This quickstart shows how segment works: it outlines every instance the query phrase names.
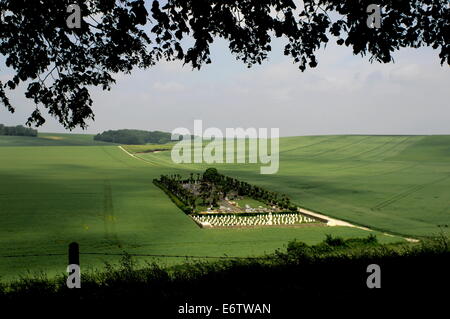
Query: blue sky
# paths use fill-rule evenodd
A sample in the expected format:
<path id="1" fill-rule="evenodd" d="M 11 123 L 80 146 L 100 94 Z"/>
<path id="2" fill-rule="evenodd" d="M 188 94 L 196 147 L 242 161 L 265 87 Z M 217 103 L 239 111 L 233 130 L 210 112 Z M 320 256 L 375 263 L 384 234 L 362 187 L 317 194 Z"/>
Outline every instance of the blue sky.
<path id="1" fill-rule="evenodd" d="M 170 131 L 177 127 L 192 128 L 194 119 L 202 119 L 204 127 L 280 128 L 281 136 L 336 134 L 450 134 L 450 76 L 449 67 L 440 65 L 437 51 L 428 48 L 416 49 L 405 49 L 395 53 L 395 64 L 370 64 L 367 57 L 353 56 L 351 49 L 331 44 L 318 52 L 320 66 L 302 73 L 282 52 L 283 42 L 279 40 L 274 41 L 273 52 L 264 64 L 249 69 L 230 54 L 224 41 L 219 40 L 212 46 L 213 63 L 198 71 L 177 62 L 160 64 L 153 68 L 145 71 L 138 70 L 130 75 L 116 75 L 117 83 L 110 92 L 93 89 L 95 119 L 86 131 L 78 130 L 74 132 L 94 133 L 109 129 L 129 128 Z M 11 102 L 18 108 L 15 114 L 10 114 L 4 108 L 0 108 L 0 122 L 9 125 L 23 124 L 35 106 L 23 96 L 22 88 L 10 93 Z M 66 132 L 55 120 L 47 117 L 47 122 L 39 131 L 50 132 Z M 2 73 L 0 78 L 7 78 L 8 74 Z"/>

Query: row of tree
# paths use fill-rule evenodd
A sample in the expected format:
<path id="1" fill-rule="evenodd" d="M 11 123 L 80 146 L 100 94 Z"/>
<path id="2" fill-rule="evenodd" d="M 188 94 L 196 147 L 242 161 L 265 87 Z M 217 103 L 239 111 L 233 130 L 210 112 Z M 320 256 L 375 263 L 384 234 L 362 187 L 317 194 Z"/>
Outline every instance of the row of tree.
<path id="1" fill-rule="evenodd" d="M 163 185 L 169 192 L 175 196 L 182 202 L 184 206 L 189 207 L 189 211 L 193 211 L 196 207 L 197 196 L 187 189 L 188 188 L 183 187 L 183 183 L 178 179 L 178 175 L 161 175 L 160 179 L 155 181 L 158 183 Z M 186 211 L 185 209 L 182 210 Z"/>
<path id="2" fill-rule="evenodd" d="M 127 129 L 123 129 L 121 130 L 109 130 L 94 136 L 94 140 L 122 144 L 133 145 L 156 144 L 163 144 L 167 143 L 171 141 L 171 134 L 166 132 L 156 131 L 133 130 Z"/>
<path id="3" fill-rule="evenodd" d="M 38 131 L 34 129 L 25 127 L 21 125 L 17 126 L 13 126 L 9 127 L 2 124 L 0 124 L 0 135 L 7 136 L 30 136 L 35 137 L 38 135 Z"/>
<path id="4" fill-rule="evenodd" d="M 271 206 L 276 206 L 291 211 L 297 211 L 297 207 L 291 203 L 287 195 L 277 193 L 249 183 L 227 176 L 218 173 L 218 171 L 214 168 L 208 168 L 203 175 L 203 179 L 219 188 L 225 198 L 230 192 L 235 191 L 240 196 L 246 196 L 262 202 Z"/>
<path id="5" fill-rule="evenodd" d="M 286 195 L 282 195 L 275 192 L 269 191 L 258 186 L 247 183 L 234 178 L 219 174 L 215 168 L 209 168 L 202 174 L 197 174 L 196 178 L 192 172 L 189 178 L 183 179 L 181 175 L 177 174 L 169 175 L 162 175 L 157 182 L 161 184 L 187 206 L 194 210 L 199 202 L 203 205 L 207 205 L 218 206 L 218 201 L 224 199 L 229 196 L 246 196 L 262 202 L 271 206 L 276 206 L 288 211 L 297 212 L 297 207 L 291 203 L 290 199 Z"/>

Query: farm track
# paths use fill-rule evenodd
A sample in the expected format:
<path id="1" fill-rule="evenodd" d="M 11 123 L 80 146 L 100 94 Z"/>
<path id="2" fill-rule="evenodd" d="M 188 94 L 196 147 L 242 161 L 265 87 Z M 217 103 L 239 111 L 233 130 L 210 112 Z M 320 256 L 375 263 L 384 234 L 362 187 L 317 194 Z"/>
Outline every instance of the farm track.
<path id="1" fill-rule="evenodd" d="M 141 158 L 143 157 L 131 153 L 126 150 L 121 146 L 119 146 L 119 148 L 132 158 L 137 159 L 146 163 L 153 166 L 157 166 L 164 167 L 172 168 L 175 166 L 174 165 L 170 163 L 170 162 L 159 158 L 157 159 L 154 158 L 154 154 L 150 153 L 146 153 L 145 155 L 147 155 L 146 158 Z M 197 169 L 192 169 L 195 170 L 199 170 Z"/>
<path id="2" fill-rule="evenodd" d="M 330 217 L 326 215 L 320 214 L 304 208 L 297 208 L 299 209 L 297 210 L 303 214 L 311 216 L 322 220 L 325 221 L 327 226 L 334 227 L 338 226 L 345 227 L 350 227 L 360 229 L 366 231 L 374 231 L 371 229 L 366 227 L 355 225 L 351 223 L 334 218 Z M 419 242 L 419 240 L 412 238 L 404 237 L 387 233 L 386 232 L 383 234 L 388 236 L 395 237 L 399 237 L 409 242 Z"/>
<path id="3" fill-rule="evenodd" d="M 147 154 L 146 158 L 143 158 L 139 156 L 137 156 L 137 158 L 142 160 L 143 161 L 151 164 L 155 166 L 166 167 L 174 168 L 174 165 L 170 163 L 171 162 L 158 158 L 159 159 L 155 159 L 153 154 L 149 155 Z"/>
<path id="4" fill-rule="evenodd" d="M 101 148 L 106 155 L 112 159 L 119 162 L 124 165 L 128 167 L 132 167 L 129 162 L 125 161 L 121 158 L 118 157 L 114 155 L 110 152 L 108 147 L 101 147 Z"/>
<path id="5" fill-rule="evenodd" d="M 155 165 L 155 164 L 149 161 L 145 160 L 140 157 L 133 154 L 124 149 L 122 146 L 118 146 L 118 148 L 122 150 L 124 152 L 131 157 L 145 162 L 151 165 Z"/>

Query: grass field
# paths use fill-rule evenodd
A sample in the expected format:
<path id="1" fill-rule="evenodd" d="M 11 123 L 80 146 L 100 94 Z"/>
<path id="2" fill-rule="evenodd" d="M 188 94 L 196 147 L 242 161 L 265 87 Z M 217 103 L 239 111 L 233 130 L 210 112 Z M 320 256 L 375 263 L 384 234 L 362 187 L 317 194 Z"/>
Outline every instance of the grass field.
<path id="1" fill-rule="evenodd" d="M 5 146 L 88 146 L 109 145 L 113 145 L 115 144 L 98 141 L 93 141 L 93 135 L 87 134 L 69 134 L 47 133 L 39 133 L 38 137 L 12 136 L 0 136 L 0 147 Z"/>
<path id="2" fill-rule="evenodd" d="M 89 135 L 42 134 L 38 139 L 19 137 L 0 137 L 0 256 L 27 254 L 64 254 L 70 241 L 79 241 L 82 252 L 132 253 L 209 256 L 251 256 L 273 251 L 295 238 L 310 243 L 316 243 L 324 239 L 326 234 L 345 237 L 368 236 L 366 231 L 344 227 L 336 227 L 237 229 L 200 229 L 169 200 L 151 181 L 162 174 L 177 172 L 181 174 L 202 170 L 212 165 L 174 164 L 170 158 L 170 152 L 138 154 L 145 162 L 133 158 L 114 145 L 94 142 Z M 318 136 L 282 138 L 280 142 L 280 171 L 275 175 L 259 175 L 259 165 L 216 165 L 220 172 L 289 195 L 294 202 L 322 213 L 380 230 L 408 236 L 427 236 L 439 234 L 440 229 L 448 233 L 448 229 L 437 226 L 450 224 L 450 136 Z M 8 258 L 0 257 L 0 276 L 7 278 L 21 274 L 28 270 L 43 270 L 50 274 L 65 272 L 66 256 Z M 81 260 L 82 267 L 100 267 L 104 261 L 118 260 L 113 256 L 82 255 Z M 376 232 L 381 242 L 402 240 Z M 179 259 L 162 259 L 169 264 Z"/>

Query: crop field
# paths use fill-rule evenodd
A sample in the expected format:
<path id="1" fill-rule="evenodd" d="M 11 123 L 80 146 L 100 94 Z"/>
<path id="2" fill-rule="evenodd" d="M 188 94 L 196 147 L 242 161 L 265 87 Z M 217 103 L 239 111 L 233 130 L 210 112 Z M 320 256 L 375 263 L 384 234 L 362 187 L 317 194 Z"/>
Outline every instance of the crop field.
<path id="1" fill-rule="evenodd" d="M 115 145 L 111 143 L 107 143 L 100 141 L 94 141 L 92 135 L 86 134 L 71 134 L 45 133 L 39 133 L 38 137 L 18 136 L 0 136 L 0 147 L 5 146 L 80 146 L 111 145 Z"/>
<path id="2" fill-rule="evenodd" d="M 450 221 L 450 136 L 322 136 L 281 138 L 280 143 L 280 171 L 273 175 L 259 175 L 260 164 L 173 164 L 169 151 L 144 153 L 141 148 L 135 148 L 137 159 L 131 156 L 115 145 L 93 141 L 90 135 L 40 134 L 38 138 L 0 136 L 0 277 L 9 278 L 31 271 L 44 271 L 50 275 L 64 272 L 68 260 L 65 255 L 69 242 L 78 241 L 81 252 L 117 254 L 125 252 L 140 254 L 188 256 L 256 256 L 282 248 L 290 240 L 297 239 L 310 244 L 322 241 L 326 234 L 345 237 L 366 237 L 368 232 L 360 229 L 347 227 L 269 227 L 218 229 L 200 229 L 193 220 L 178 209 L 151 181 L 163 174 L 199 172 L 214 165 L 221 173 L 288 195 L 294 203 L 321 213 L 373 229 L 381 242 L 402 241 L 401 236 L 430 236 L 448 232 Z M 120 257 L 112 255 L 81 255 L 82 270 L 101 267 L 105 261 L 115 261 Z M 160 258 L 160 262 L 171 264 L 184 258 Z M 386 236 L 385 232 L 399 236 Z M 4 257 L 26 255 L 26 257 Z"/>

